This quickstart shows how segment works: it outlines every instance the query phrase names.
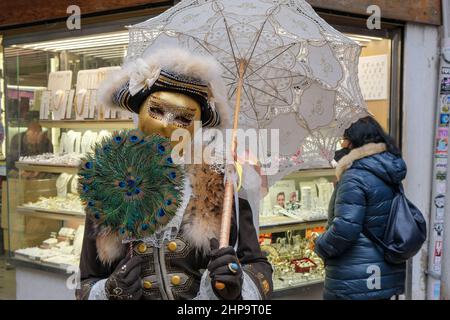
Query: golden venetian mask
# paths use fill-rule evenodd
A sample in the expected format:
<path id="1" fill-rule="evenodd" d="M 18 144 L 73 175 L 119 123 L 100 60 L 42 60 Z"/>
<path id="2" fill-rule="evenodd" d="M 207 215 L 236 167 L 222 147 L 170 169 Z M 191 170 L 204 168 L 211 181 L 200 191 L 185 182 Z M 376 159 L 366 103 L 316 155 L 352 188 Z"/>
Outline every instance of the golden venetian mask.
<path id="1" fill-rule="evenodd" d="M 201 121 L 201 108 L 199 103 L 192 98 L 186 95 L 178 93 L 166 91 L 159 91 L 151 94 L 142 105 L 139 114 L 139 121 L 138 125 L 140 130 L 147 134 L 158 134 L 170 139 L 174 130 L 181 129 L 187 130 L 192 138 L 194 135 L 194 125 L 195 121 Z M 181 141 L 172 141 L 172 146 L 177 144 Z"/>

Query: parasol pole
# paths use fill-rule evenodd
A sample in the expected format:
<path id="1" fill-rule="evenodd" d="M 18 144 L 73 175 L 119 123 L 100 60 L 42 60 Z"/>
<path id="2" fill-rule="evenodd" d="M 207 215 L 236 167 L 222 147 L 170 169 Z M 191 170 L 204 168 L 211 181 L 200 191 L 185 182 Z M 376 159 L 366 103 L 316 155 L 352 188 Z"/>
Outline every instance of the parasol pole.
<path id="1" fill-rule="evenodd" d="M 226 164 L 226 173 L 225 190 L 223 204 L 223 208 L 221 220 L 221 224 L 219 246 L 221 248 L 229 246 L 229 239 L 231 224 L 233 200 L 234 188 L 233 178 L 231 178 L 234 173 L 235 169 L 233 164 Z M 231 154 L 236 162 L 237 134 L 238 123 L 240 108 L 241 95 L 243 84 L 243 79 L 246 65 L 246 61 L 243 59 L 239 59 L 239 77 L 237 86 L 233 128 L 232 135 Z"/>

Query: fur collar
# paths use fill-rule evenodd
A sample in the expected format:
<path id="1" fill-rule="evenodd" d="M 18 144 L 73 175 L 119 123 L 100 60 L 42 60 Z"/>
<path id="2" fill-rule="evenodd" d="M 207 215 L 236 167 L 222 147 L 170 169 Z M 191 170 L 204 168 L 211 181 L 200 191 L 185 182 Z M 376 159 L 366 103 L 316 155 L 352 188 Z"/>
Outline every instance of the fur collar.
<path id="1" fill-rule="evenodd" d="M 359 148 L 351 149 L 350 153 L 343 157 L 338 163 L 336 170 L 336 176 L 339 181 L 344 172 L 352 166 L 354 161 L 370 156 L 384 152 L 387 150 L 386 144 L 382 143 L 369 143 Z"/>
<path id="2" fill-rule="evenodd" d="M 208 165 L 203 164 L 201 165 L 192 165 L 188 166 L 187 170 L 191 183 L 192 195 L 184 214 L 182 228 L 182 235 L 191 245 L 204 254 L 210 253 L 210 239 L 214 238 L 219 239 L 224 193 L 224 175 L 216 172 Z"/>

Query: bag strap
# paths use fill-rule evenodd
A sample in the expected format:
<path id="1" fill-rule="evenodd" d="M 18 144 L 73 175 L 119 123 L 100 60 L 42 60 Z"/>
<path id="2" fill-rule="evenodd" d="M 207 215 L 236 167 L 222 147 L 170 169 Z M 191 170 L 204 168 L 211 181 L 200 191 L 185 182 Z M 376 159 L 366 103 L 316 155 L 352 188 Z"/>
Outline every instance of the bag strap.
<path id="1" fill-rule="evenodd" d="M 389 249 L 388 248 L 383 242 L 383 241 L 373 234 L 366 225 L 365 226 L 364 224 L 362 233 L 373 242 L 378 245 L 385 250 Z"/>
<path id="2" fill-rule="evenodd" d="M 388 250 L 388 246 L 380 239 L 372 233 L 365 223 L 363 226 L 363 234 L 373 242 L 378 245 L 385 250 Z M 392 184 L 390 185 L 395 192 L 403 196 L 405 196 L 403 187 L 402 183 L 398 183 L 400 184 Z"/>
<path id="3" fill-rule="evenodd" d="M 397 193 L 399 193 L 403 195 L 405 194 L 404 191 L 403 185 L 401 182 L 397 184 L 387 184 Z"/>

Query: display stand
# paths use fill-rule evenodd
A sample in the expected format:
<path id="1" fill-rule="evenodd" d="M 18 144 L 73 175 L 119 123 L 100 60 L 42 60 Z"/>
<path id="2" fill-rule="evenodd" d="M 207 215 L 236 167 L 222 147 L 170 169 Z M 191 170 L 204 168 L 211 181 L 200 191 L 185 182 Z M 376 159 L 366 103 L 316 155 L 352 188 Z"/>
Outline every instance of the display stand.
<path id="1" fill-rule="evenodd" d="M 40 119 L 47 119 L 51 116 L 53 120 L 60 120 L 65 119 L 67 106 L 72 104 L 73 93 L 71 89 L 72 75 L 72 71 L 57 71 L 49 74 L 47 91 L 43 91 L 40 109 Z"/>
<path id="2" fill-rule="evenodd" d="M 99 84 L 99 73 L 97 69 L 90 70 L 83 70 L 79 71 L 77 76 L 76 93 L 76 98 L 74 103 L 75 115 L 75 120 L 93 119 L 95 118 L 96 104 L 97 106 L 96 100 L 97 91 Z"/>
<path id="3" fill-rule="evenodd" d="M 99 120 L 110 119 L 116 119 L 118 115 L 118 111 L 115 109 L 111 109 L 104 105 L 100 103 L 97 103 L 97 112 L 98 118 Z M 98 69 L 98 75 L 99 83 L 108 78 L 111 74 L 113 72 L 122 69 L 119 67 L 104 67 Z"/>

